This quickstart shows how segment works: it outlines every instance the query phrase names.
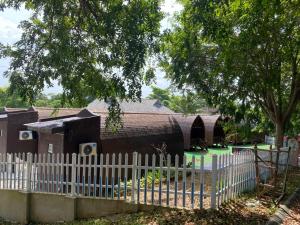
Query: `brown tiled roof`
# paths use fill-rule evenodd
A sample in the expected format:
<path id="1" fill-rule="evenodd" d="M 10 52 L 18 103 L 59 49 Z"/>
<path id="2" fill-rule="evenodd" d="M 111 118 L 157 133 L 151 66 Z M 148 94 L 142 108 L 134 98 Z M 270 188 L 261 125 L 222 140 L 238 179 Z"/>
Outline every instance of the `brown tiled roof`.
<path id="1" fill-rule="evenodd" d="M 34 107 L 33 109 L 37 111 L 39 116 L 39 120 L 44 119 L 50 118 L 61 117 L 70 116 L 78 114 L 82 109 L 78 108 L 59 108 L 41 107 Z"/>
<path id="2" fill-rule="evenodd" d="M 110 129 L 106 127 L 105 121 L 108 115 L 107 113 L 100 112 L 93 112 L 101 116 L 101 130 L 100 135 L 101 139 L 108 139 L 119 138 L 132 137 L 143 136 L 160 135 L 178 133 L 182 133 L 178 123 L 173 115 L 163 114 L 143 113 L 145 114 L 133 113 L 125 113 L 121 116 L 123 125 L 123 127 L 119 129 L 115 134 Z"/>
<path id="3" fill-rule="evenodd" d="M 101 148 L 103 153 L 126 153 L 138 152 L 142 154 L 157 154 L 159 149 L 166 145 L 166 152 L 172 155 L 173 161 L 177 153 L 182 158 L 184 153 L 183 136 L 180 128 L 176 120 L 173 115 L 144 113 L 126 113 L 122 115 L 123 123 L 123 127 L 116 132 L 118 133 L 113 133 L 109 130 L 105 128 L 105 120 L 107 116 L 107 113 L 100 113 L 101 119 L 101 125 L 100 136 Z M 151 158 L 149 162 L 151 165 Z"/>
<path id="4" fill-rule="evenodd" d="M 2 109 L 1 107 L 0 114 L 3 114 L 17 112 L 25 111 L 28 109 L 24 108 L 11 108 L 3 107 Z"/>
<path id="5" fill-rule="evenodd" d="M 42 121 L 40 121 L 32 123 L 25 124 L 25 127 L 26 125 L 28 129 L 40 132 L 52 133 L 56 131 L 60 132 L 62 127 L 64 127 L 64 123 L 72 121 L 76 121 L 80 120 L 84 118 L 97 116 L 98 115 L 94 114 L 86 109 L 84 109 L 75 115 L 71 115 L 64 117 L 56 117 L 53 119 L 49 118 Z"/>
<path id="6" fill-rule="evenodd" d="M 174 112 L 170 109 L 161 104 L 159 100 L 145 99 L 141 99 L 141 102 L 123 101 L 119 103 L 121 108 L 122 112 L 127 113 L 147 113 L 166 114 L 173 114 Z M 101 101 L 96 99 L 87 106 L 88 109 L 92 111 L 105 112 L 107 112 L 109 104 L 104 101 Z"/>
<path id="7" fill-rule="evenodd" d="M 1 111 L 0 109 L 0 114 L 12 113 L 16 112 L 27 111 L 37 111 L 39 116 L 39 119 L 43 119 L 59 117 L 70 116 L 78 114 L 82 109 L 78 108 L 61 108 L 43 107 L 31 107 L 27 109 L 28 108 L 8 108 L 4 107 Z"/>

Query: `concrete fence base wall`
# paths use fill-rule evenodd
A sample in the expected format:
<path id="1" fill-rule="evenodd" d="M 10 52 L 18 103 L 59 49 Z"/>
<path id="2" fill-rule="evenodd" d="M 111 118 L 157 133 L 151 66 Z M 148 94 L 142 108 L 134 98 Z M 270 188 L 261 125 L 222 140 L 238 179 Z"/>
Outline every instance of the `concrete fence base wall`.
<path id="1" fill-rule="evenodd" d="M 137 212 L 138 210 L 138 204 L 131 204 L 127 202 L 120 200 L 111 200 L 95 198 L 90 198 L 86 197 L 88 198 L 77 198 L 76 201 L 76 218 L 78 219 L 93 218 L 120 213 L 130 213 Z"/>
<path id="2" fill-rule="evenodd" d="M 14 190 L 0 190 L 0 217 L 1 217 L 7 220 L 17 222 L 24 223 L 28 223 L 29 210 L 29 197 L 28 193 L 26 193 Z"/>
<path id="3" fill-rule="evenodd" d="M 76 198 L 74 198 L 63 195 L 44 193 L 30 193 L 30 204 L 28 205 L 29 211 L 29 220 L 33 222 L 50 223 L 61 221 L 73 221 L 76 217 Z"/>
<path id="4" fill-rule="evenodd" d="M 43 223 L 49 223 L 65 221 L 71 221 L 78 219 L 98 218 L 102 216 L 124 213 L 132 213 L 142 211 L 152 210 L 153 207 L 145 205 L 133 204 L 120 200 L 111 200 L 99 198 L 79 197 L 72 197 L 64 195 L 45 193 L 29 193 L 12 190 L 0 190 L 0 217 L 6 220 L 26 224 L 30 222 Z"/>

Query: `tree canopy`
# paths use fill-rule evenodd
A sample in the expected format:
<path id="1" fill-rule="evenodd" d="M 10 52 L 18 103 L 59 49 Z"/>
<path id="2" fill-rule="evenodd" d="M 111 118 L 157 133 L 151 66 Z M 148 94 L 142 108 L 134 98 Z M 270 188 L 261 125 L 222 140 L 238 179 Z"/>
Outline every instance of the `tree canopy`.
<path id="1" fill-rule="evenodd" d="M 169 89 L 163 89 L 153 86 L 152 87 L 152 93 L 147 97 L 150 99 L 156 99 L 160 100 L 162 104 L 171 109 L 175 112 L 179 113 L 188 114 L 193 114 L 198 113 L 202 111 L 204 107 L 207 107 L 206 101 L 199 95 L 191 92 L 189 92 L 179 95 L 181 94 L 176 94 Z"/>
<path id="2" fill-rule="evenodd" d="M 10 93 L 9 88 L 10 87 L 0 87 L 0 108 L 2 107 L 23 108 L 27 108 L 31 106 L 32 105 L 28 102 L 24 101 L 22 97 L 16 93 Z M 57 108 L 62 107 L 62 97 L 61 94 L 51 94 L 47 95 L 43 94 L 38 94 L 40 95 L 35 96 L 35 105 L 33 106 L 42 107 L 46 107 Z M 65 107 L 80 107 L 76 103 L 72 102 L 74 103 L 65 102 L 63 105 Z"/>
<path id="3" fill-rule="evenodd" d="M 277 146 L 281 146 L 284 131 L 300 99 L 300 77 L 299 70 L 300 56 L 299 52 L 300 48 L 300 1 L 278 0 L 263 1 L 253 0 L 213 1 L 207 0 L 199 1 L 195 0 L 181 1 L 185 8 L 178 17 L 173 30 L 166 32 L 162 46 L 163 56 L 161 60 L 161 64 L 168 76 L 179 88 L 192 87 L 205 96 L 209 102 L 219 106 L 220 110 L 224 110 L 232 103 L 240 105 L 259 107 L 270 119 L 276 127 Z"/>
<path id="4" fill-rule="evenodd" d="M 153 76 L 153 72 L 147 63 L 148 56 L 158 52 L 157 40 L 160 32 L 160 21 L 163 15 L 160 11 L 159 0 L 133 0 L 129 1 L 117 0 L 106 1 L 102 0 L 83 0 L 77 1 L 55 0 L 46 1 L 34 0 L 30 1 L 22 0 L 5 0 L 0 2 L 0 11 L 11 7 L 17 9 L 22 5 L 33 13 L 28 20 L 21 22 L 20 27 L 23 32 L 21 40 L 10 46 L 0 45 L 0 57 L 9 57 L 11 61 L 9 69 L 5 74 L 10 80 L 12 90 L 19 92 L 21 96 L 33 102 L 37 94 L 41 93 L 45 86 L 51 86 L 54 79 L 64 88 L 62 97 L 86 105 L 86 96 L 96 98 L 127 99 L 138 100 L 141 96 L 141 87 L 144 82 Z M 147 68 L 150 72 L 146 73 Z"/>

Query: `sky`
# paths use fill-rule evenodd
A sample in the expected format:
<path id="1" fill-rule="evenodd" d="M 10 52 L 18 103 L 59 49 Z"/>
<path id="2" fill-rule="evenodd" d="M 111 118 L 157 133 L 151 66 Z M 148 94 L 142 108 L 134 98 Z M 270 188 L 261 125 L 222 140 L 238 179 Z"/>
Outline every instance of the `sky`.
<path id="1" fill-rule="evenodd" d="M 21 36 L 21 30 L 17 27 L 21 20 L 25 20 L 30 17 L 30 12 L 24 9 L 17 10 L 11 9 L 5 9 L 2 13 L 0 10 L 0 43 L 5 44 L 12 44 L 19 40 Z M 161 30 L 163 30 L 170 27 L 172 15 L 177 12 L 179 12 L 182 8 L 182 6 L 174 0 L 165 0 L 161 7 L 162 11 L 167 15 L 161 23 Z M 9 65 L 9 59 L 0 59 L 0 86 L 8 86 L 8 79 L 3 76 L 4 71 L 6 71 Z M 155 85 L 161 88 L 165 88 L 169 87 L 170 83 L 164 77 L 164 72 L 157 68 L 156 73 L 156 81 Z M 49 87 L 44 90 L 44 93 L 48 94 L 53 93 L 58 93 L 62 91 L 62 89 L 55 80 L 53 83 L 53 87 Z M 147 97 L 151 92 L 151 88 L 147 86 L 143 86 L 142 91 L 142 97 Z"/>

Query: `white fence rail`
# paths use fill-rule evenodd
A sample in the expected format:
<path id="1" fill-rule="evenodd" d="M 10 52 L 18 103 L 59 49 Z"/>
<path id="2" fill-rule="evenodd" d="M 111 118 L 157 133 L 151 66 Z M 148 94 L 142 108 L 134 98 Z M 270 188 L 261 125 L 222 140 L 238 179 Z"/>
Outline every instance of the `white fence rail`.
<path id="1" fill-rule="evenodd" d="M 255 186 L 255 171 L 254 154 L 249 150 L 234 154 L 218 155 L 193 157 L 191 163 L 187 163 L 187 157 L 180 158 L 162 155 L 142 155 L 137 153 L 129 154 L 111 154 L 85 157 L 75 154 L 53 154 L 49 155 L 41 154 L 0 154 L 0 189 L 9 189 L 24 190 L 34 192 L 51 192 L 51 193 L 99 197 L 110 199 L 121 199 L 137 203 L 151 204 L 178 207 L 195 208 L 217 208 L 220 204 L 238 196 L 243 192 L 253 190 Z M 204 169 L 205 160 L 211 160 L 211 169 Z M 271 174 L 266 171 L 261 171 L 267 177 Z M 284 163 L 285 158 L 281 157 L 280 162 Z"/>

